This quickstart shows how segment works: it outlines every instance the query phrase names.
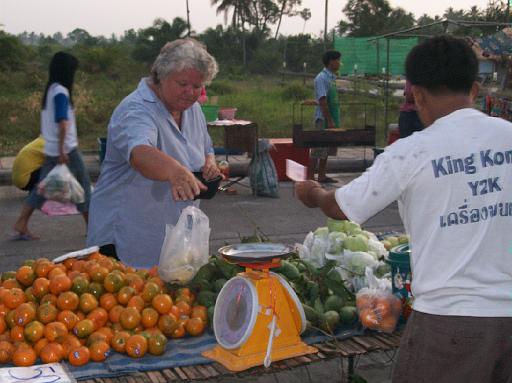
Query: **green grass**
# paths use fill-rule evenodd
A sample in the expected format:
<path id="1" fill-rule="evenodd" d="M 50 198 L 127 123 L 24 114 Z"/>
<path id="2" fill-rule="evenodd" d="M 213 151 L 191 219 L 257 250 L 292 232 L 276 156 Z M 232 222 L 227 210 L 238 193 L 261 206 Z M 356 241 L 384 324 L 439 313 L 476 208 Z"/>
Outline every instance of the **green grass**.
<path id="1" fill-rule="evenodd" d="M 280 77 L 251 76 L 244 79 L 217 79 L 208 89 L 209 96 L 218 95 L 218 105 L 238 108 L 236 118 L 257 121 L 260 137 L 278 138 L 292 136 L 292 126 L 294 122 L 302 122 L 305 129 L 311 129 L 313 122 L 313 107 L 300 107 L 300 100 L 313 97 L 313 87 L 310 79 L 304 85 L 301 79 L 292 79 L 286 78 L 284 84 Z M 143 68 L 133 68 L 127 73 L 122 73 L 114 77 L 100 74 L 88 75 L 78 72 L 74 92 L 74 99 L 77 110 L 77 121 L 80 146 L 83 151 L 94 151 L 98 149 L 97 138 L 106 135 L 108 122 L 114 109 L 122 99 L 135 89 L 141 77 L 145 75 Z M 41 93 L 44 86 L 44 75 L 40 73 L 21 73 L 0 73 L 0 155 L 14 155 L 23 146 L 39 134 L 39 116 Z M 376 115 L 377 135 L 377 144 L 384 143 L 384 104 L 382 98 L 371 98 L 365 95 L 341 94 L 342 127 L 349 129 L 364 127 L 364 109 L 360 103 L 369 103 L 367 115 L 367 123 L 373 125 Z M 398 118 L 398 103 L 395 99 L 390 105 L 388 122 L 396 122 Z M 221 137 L 214 133 L 214 144 L 221 145 Z M 364 84 L 359 84 L 358 89 L 364 89 Z"/>

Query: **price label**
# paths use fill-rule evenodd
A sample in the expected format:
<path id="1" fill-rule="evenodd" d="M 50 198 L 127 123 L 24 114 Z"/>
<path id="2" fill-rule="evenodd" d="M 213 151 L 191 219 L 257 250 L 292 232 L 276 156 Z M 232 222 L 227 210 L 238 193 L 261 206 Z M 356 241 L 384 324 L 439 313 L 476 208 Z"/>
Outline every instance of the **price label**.
<path id="1" fill-rule="evenodd" d="M 77 381 L 69 375 L 59 363 L 50 363 L 52 364 L 37 365 L 26 367 L 9 367 L 0 369 L 0 382 L 5 383 L 74 383 Z"/>
<path id="2" fill-rule="evenodd" d="M 298 182 L 305 181 L 307 177 L 307 167 L 304 166 L 292 160 L 288 159 L 286 159 L 286 176 L 292 180 L 293 181 Z"/>

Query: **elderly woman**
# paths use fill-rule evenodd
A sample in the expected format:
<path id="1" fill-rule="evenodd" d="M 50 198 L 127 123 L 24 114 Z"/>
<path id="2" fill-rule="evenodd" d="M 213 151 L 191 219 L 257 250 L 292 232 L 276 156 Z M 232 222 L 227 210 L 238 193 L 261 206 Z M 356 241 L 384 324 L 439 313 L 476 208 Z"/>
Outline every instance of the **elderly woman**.
<path id="1" fill-rule="evenodd" d="M 205 118 L 197 101 L 204 85 L 209 83 L 217 73 L 217 63 L 199 42 L 192 39 L 184 39 L 166 43 L 153 64 L 150 78 L 143 78 L 135 91 L 126 97 L 115 110 L 109 123 L 106 154 L 98 181 L 91 200 L 87 245 L 99 245 L 102 253 L 117 257 L 126 264 L 139 268 L 149 268 L 158 264 L 160 252 L 164 237 L 166 224 L 176 224 L 182 210 L 189 205 L 199 205 L 194 199 L 206 187 L 193 175 L 192 171 L 201 171 L 204 179 L 212 179 L 220 174 L 216 164 L 211 139 L 208 133 Z"/>

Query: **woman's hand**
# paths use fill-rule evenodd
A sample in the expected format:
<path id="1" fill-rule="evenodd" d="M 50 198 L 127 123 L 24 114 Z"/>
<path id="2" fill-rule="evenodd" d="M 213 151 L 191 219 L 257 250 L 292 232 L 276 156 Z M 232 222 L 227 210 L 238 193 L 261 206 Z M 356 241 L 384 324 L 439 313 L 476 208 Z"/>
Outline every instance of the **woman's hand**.
<path id="1" fill-rule="evenodd" d="M 174 201 L 180 201 L 193 200 L 196 196 L 200 194 L 201 190 L 207 190 L 207 187 L 202 183 L 186 168 L 180 165 L 175 167 L 169 176 L 169 180 L 168 180 L 171 185 L 172 194 Z"/>
<path id="2" fill-rule="evenodd" d="M 213 179 L 221 174 L 220 170 L 217 165 L 215 159 L 216 158 L 212 155 L 207 155 L 205 159 L 205 164 L 201 170 L 202 170 L 202 174 L 204 179 L 207 180 Z"/>
<path id="3" fill-rule="evenodd" d="M 69 159 L 69 157 L 67 153 L 61 152 L 59 156 L 58 163 L 60 164 L 64 164 L 68 163 Z"/>

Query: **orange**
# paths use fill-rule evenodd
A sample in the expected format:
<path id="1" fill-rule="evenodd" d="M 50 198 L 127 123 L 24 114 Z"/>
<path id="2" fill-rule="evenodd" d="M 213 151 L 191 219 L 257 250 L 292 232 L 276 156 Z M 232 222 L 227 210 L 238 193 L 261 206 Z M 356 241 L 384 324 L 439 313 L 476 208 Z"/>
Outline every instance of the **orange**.
<path id="1" fill-rule="evenodd" d="M 67 359 L 70 350 L 77 347 L 81 346 L 80 340 L 75 336 L 72 334 L 68 333 L 65 338 L 63 342 L 61 343 L 63 347 L 63 357 Z"/>
<path id="2" fill-rule="evenodd" d="M 118 352 L 121 353 L 125 353 L 126 346 L 126 342 L 130 336 L 129 332 L 124 331 L 120 331 L 116 333 L 115 333 L 110 343 L 113 349 Z"/>
<path id="3" fill-rule="evenodd" d="M 0 305 L 0 317 L 5 317 L 5 316 L 9 310 L 3 303 L 1 304 Z"/>
<path id="4" fill-rule="evenodd" d="M 363 327 L 368 328 L 374 328 L 379 325 L 379 320 L 374 310 L 370 308 L 365 308 L 359 312 L 359 317 Z"/>
<path id="5" fill-rule="evenodd" d="M 55 265 L 48 260 L 46 261 L 37 262 L 34 266 L 34 270 L 37 277 L 42 277 L 46 278 L 54 266 Z"/>
<path id="6" fill-rule="evenodd" d="M 57 307 L 61 310 L 70 310 L 72 311 L 77 309 L 80 301 L 79 297 L 75 292 L 71 291 L 67 291 L 60 293 L 57 300 Z"/>
<path id="7" fill-rule="evenodd" d="M 201 335 L 204 331 L 206 326 L 206 322 L 205 322 L 200 318 L 191 318 L 185 323 L 185 328 L 188 334 L 192 336 L 197 336 Z"/>
<path id="8" fill-rule="evenodd" d="M 24 292 L 20 288 L 14 287 L 10 289 L 9 289 L 8 293 L 5 294 L 4 299 L 4 304 L 10 309 L 14 309 L 26 301 L 26 298 Z"/>
<path id="9" fill-rule="evenodd" d="M 44 336 L 51 342 L 56 342 L 60 343 L 64 341 L 65 340 L 65 336 L 68 334 L 68 330 L 66 326 L 61 322 L 56 321 L 54 322 L 48 323 L 45 327 L 44 332 Z"/>
<path id="10" fill-rule="evenodd" d="M 49 272 L 48 271 L 47 278 L 51 280 L 53 278 L 58 275 L 66 275 L 66 270 L 64 266 L 62 265 L 58 265 L 54 264 Z"/>
<path id="11" fill-rule="evenodd" d="M 49 293 L 45 295 L 40 299 L 40 305 L 47 303 L 50 303 L 54 305 L 55 307 L 57 304 L 57 296 L 54 295 L 50 293 Z"/>
<path id="12" fill-rule="evenodd" d="M 86 292 L 88 292 L 89 285 L 89 281 L 83 275 L 85 274 L 80 274 L 73 279 L 72 280 L 72 285 L 71 290 L 77 294 L 78 295 L 80 295 Z"/>
<path id="13" fill-rule="evenodd" d="M 393 307 L 391 305 L 391 301 L 388 299 L 381 297 L 377 297 L 374 302 L 374 309 L 377 315 L 381 318 L 387 317 L 392 314 Z"/>
<path id="14" fill-rule="evenodd" d="M 32 267 L 28 266 L 22 266 L 17 270 L 16 274 L 16 278 L 18 282 L 22 285 L 26 287 L 31 286 L 35 279 L 36 279 L 36 275 Z"/>
<path id="15" fill-rule="evenodd" d="M 22 285 L 15 279 L 6 279 L 2 284 L 3 287 L 7 289 L 18 288 L 22 288 Z"/>
<path id="16" fill-rule="evenodd" d="M 115 323 L 119 323 L 120 319 L 120 316 L 124 309 L 124 307 L 120 305 L 115 305 L 109 312 L 109 318 L 110 322 Z"/>
<path id="17" fill-rule="evenodd" d="M 58 310 L 53 304 L 48 302 L 40 305 L 37 310 L 37 319 L 44 324 L 46 324 L 54 321 L 57 319 L 58 311 Z"/>
<path id="18" fill-rule="evenodd" d="M 94 295 L 90 293 L 85 293 L 80 296 L 79 305 L 80 310 L 85 313 L 88 313 L 98 307 L 98 301 Z"/>
<path id="19" fill-rule="evenodd" d="M 3 334 L 7 329 L 7 325 L 5 320 L 3 316 L 0 316 L 0 334 Z"/>
<path id="20" fill-rule="evenodd" d="M 109 318 L 108 312 L 103 308 L 99 307 L 94 309 L 87 314 L 87 319 L 89 319 L 93 321 L 95 329 L 98 329 L 104 326 L 107 322 Z"/>
<path id="21" fill-rule="evenodd" d="M 127 355 L 133 358 L 142 358 L 145 354 L 147 350 L 148 346 L 146 338 L 141 335 L 138 334 L 130 336 L 127 340 L 125 350 Z"/>
<path id="22" fill-rule="evenodd" d="M 137 274 L 133 273 L 129 273 L 125 275 L 125 279 L 128 285 L 129 286 L 134 288 L 137 292 L 141 292 L 144 286 L 144 280 Z"/>
<path id="23" fill-rule="evenodd" d="M 114 268 L 114 263 L 112 258 L 106 257 L 102 257 L 102 258 L 98 260 L 98 264 L 106 268 L 108 269 L 106 270 L 112 271 Z"/>
<path id="24" fill-rule="evenodd" d="M 153 276 L 148 279 L 148 282 L 154 283 L 159 286 L 160 289 L 163 290 L 165 286 L 165 284 L 161 279 L 161 278 L 157 276 Z"/>
<path id="25" fill-rule="evenodd" d="M 112 272 L 108 274 L 104 278 L 103 282 L 103 286 L 107 292 L 115 293 L 118 292 L 124 285 L 124 280 L 122 276 L 118 273 L 116 272 Z"/>
<path id="26" fill-rule="evenodd" d="M 70 290 L 72 286 L 72 282 L 70 278 L 65 274 L 59 274 L 52 277 L 50 277 L 50 284 L 49 288 L 51 293 L 57 296 L 62 292 Z M 56 270 L 57 270 L 57 268 L 53 268 L 52 272 Z"/>
<path id="27" fill-rule="evenodd" d="M 176 305 L 178 308 L 180 312 L 180 316 L 185 315 L 189 317 L 192 311 L 191 307 L 187 302 L 183 301 L 179 301 Z"/>
<path id="28" fill-rule="evenodd" d="M 105 267 L 99 265 L 99 264 L 95 264 L 97 265 L 92 266 L 92 268 L 88 270 L 88 272 L 90 276 L 92 281 L 97 282 L 101 282 L 102 284 L 104 280 L 109 273 L 109 270 Z"/>
<path id="29" fill-rule="evenodd" d="M 185 336 L 186 334 L 186 330 L 184 325 L 180 324 L 181 325 L 178 325 L 176 329 L 172 332 L 171 337 L 174 338 L 181 338 Z"/>
<path id="30" fill-rule="evenodd" d="M 63 264 L 66 268 L 68 270 L 72 270 L 72 268 L 73 264 L 78 260 L 75 258 L 69 258 L 65 260 L 64 260 Z"/>
<path id="31" fill-rule="evenodd" d="M 15 311 L 13 310 L 9 310 L 4 317 L 5 322 L 8 328 L 10 329 L 16 325 L 14 318 Z"/>
<path id="32" fill-rule="evenodd" d="M 109 344 L 105 341 L 98 341 L 89 346 L 90 355 L 90 359 L 96 362 L 100 362 L 105 360 L 108 356 L 110 353 L 110 348 Z"/>
<path id="33" fill-rule="evenodd" d="M 24 292 L 27 303 L 28 302 L 38 303 L 39 301 L 39 299 L 33 295 L 33 288 L 34 287 L 30 286 L 26 288 Z"/>
<path id="34" fill-rule="evenodd" d="M 69 310 L 64 310 L 59 312 L 57 316 L 57 320 L 65 325 L 68 330 L 72 330 L 75 325 L 79 320 L 79 319 L 78 315 L 73 312 Z"/>
<path id="35" fill-rule="evenodd" d="M 89 284 L 88 291 L 88 292 L 96 297 L 96 299 L 100 299 L 101 295 L 103 295 L 104 291 L 104 288 L 102 284 L 98 282 L 92 282 Z"/>
<path id="36" fill-rule="evenodd" d="M 0 364 L 9 363 L 11 360 L 12 355 L 14 351 L 14 345 L 10 342 L 3 340 L 4 341 L 0 341 Z"/>
<path id="37" fill-rule="evenodd" d="M 177 307 L 179 306 L 173 305 L 170 311 L 170 313 L 174 315 L 176 318 L 180 317 L 181 313 L 179 308 Z"/>
<path id="38" fill-rule="evenodd" d="M 76 324 L 73 329 L 73 333 L 79 338 L 87 338 L 94 330 L 94 324 L 92 320 L 88 319 L 83 319 Z"/>
<path id="39" fill-rule="evenodd" d="M 24 338 L 28 341 L 32 343 L 32 344 L 35 343 L 43 337 L 44 335 L 45 325 L 38 321 L 33 321 L 24 327 Z"/>
<path id="40" fill-rule="evenodd" d="M 138 326 L 141 320 L 141 315 L 139 311 L 135 308 L 133 307 L 128 307 L 122 310 L 119 320 L 123 328 L 130 330 L 133 329 Z"/>
<path id="41" fill-rule="evenodd" d="M 135 307 L 138 311 L 142 311 L 143 310 L 145 306 L 145 302 L 143 298 L 139 295 L 135 295 L 137 296 L 133 296 L 128 302 L 127 307 Z"/>
<path id="42" fill-rule="evenodd" d="M 41 349 L 40 356 L 42 363 L 57 363 L 61 361 L 64 355 L 64 349 L 62 345 L 58 343 L 54 342 L 50 342 Z"/>
<path id="43" fill-rule="evenodd" d="M 144 286 L 141 295 L 145 302 L 151 302 L 154 297 L 160 293 L 160 288 L 156 283 L 152 282 L 147 282 Z"/>
<path id="44" fill-rule="evenodd" d="M 178 321 L 174 315 L 171 314 L 161 315 L 158 321 L 158 327 L 161 332 L 167 337 L 171 337 L 174 331 L 178 326 Z"/>
<path id="45" fill-rule="evenodd" d="M 79 259 L 75 261 L 72 266 L 72 270 L 75 271 L 83 272 L 84 268 L 84 266 L 86 263 L 86 261 L 82 259 Z"/>
<path id="46" fill-rule="evenodd" d="M 109 311 L 117 304 L 117 300 L 114 294 L 110 293 L 104 293 L 100 298 L 99 303 L 101 307 L 108 311 Z"/>
<path id="47" fill-rule="evenodd" d="M 84 365 L 89 362 L 90 358 L 90 352 L 88 348 L 84 346 L 78 346 L 80 347 L 75 347 L 70 350 L 68 354 L 68 361 L 71 365 L 76 366 L 80 366 Z"/>
<path id="48" fill-rule="evenodd" d="M 199 305 L 193 307 L 192 310 L 190 317 L 193 318 L 199 318 L 203 320 L 206 324 L 208 321 L 208 314 L 207 310 L 209 310 L 204 306 Z"/>
<path id="49" fill-rule="evenodd" d="M 358 310 L 359 311 L 360 311 L 366 308 L 370 308 L 373 306 L 374 298 L 368 294 L 358 294 L 356 298 L 356 306 Z"/>
<path id="50" fill-rule="evenodd" d="M 22 342 L 25 340 L 24 337 L 24 327 L 14 325 L 10 330 L 10 339 L 14 342 Z"/>
<path id="51" fill-rule="evenodd" d="M 46 278 L 42 277 L 36 278 L 32 286 L 32 292 L 34 296 L 40 299 L 41 298 L 45 295 L 48 294 L 49 290 L 50 281 Z"/>
<path id="52" fill-rule="evenodd" d="M 49 340 L 43 337 L 36 342 L 35 343 L 33 347 L 35 351 L 37 356 L 40 356 L 41 351 L 45 345 L 46 346 L 49 342 L 50 344 Z"/>
<path id="53" fill-rule="evenodd" d="M 148 352 L 153 355 L 162 355 L 165 351 L 167 342 L 167 338 L 162 334 L 160 333 L 156 333 L 152 335 L 151 335 L 148 340 Z"/>
<path id="54" fill-rule="evenodd" d="M 90 346 L 94 343 L 102 341 L 105 342 L 107 341 L 107 336 L 101 332 L 97 332 L 95 331 L 88 337 L 86 341 L 86 345 L 90 348 Z"/>
<path id="55" fill-rule="evenodd" d="M 36 318 L 36 311 L 33 306 L 29 303 L 22 303 L 22 304 L 18 306 L 15 310 L 14 315 L 14 320 L 17 325 L 24 326 Z"/>
<path id="56" fill-rule="evenodd" d="M 21 367 L 32 366 L 35 362 L 37 357 L 36 353 L 32 347 L 25 343 L 20 343 L 17 347 L 16 346 L 12 355 L 12 363 L 16 366 Z"/>
<path id="57" fill-rule="evenodd" d="M 119 303 L 123 305 L 127 305 L 130 299 L 136 294 L 136 290 L 132 287 L 128 286 L 123 286 L 119 291 L 117 295 L 117 299 Z"/>
<path id="58" fill-rule="evenodd" d="M 167 294 L 158 294 L 153 298 L 151 303 L 153 308 L 160 314 L 166 314 L 170 312 L 173 305 L 173 303 L 171 297 Z"/>
<path id="59" fill-rule="evenodd" d="M 159 317 L 159 313 L 154 309 L 149 307 L 143 310 L 141 316 L 141 321 L 142 325 L 146 328 L 151 328 L 157 325 Z"/>
<path id="60" fill-rule="evenodd" d="M 107 341 L 110 345 L 110 343 L 114 335 L 114 331 L 109 327 L 104 327 L 106 326 L 99 328 L 96 332 L 96 333 L 100 333 L 105 335 Z"/>

